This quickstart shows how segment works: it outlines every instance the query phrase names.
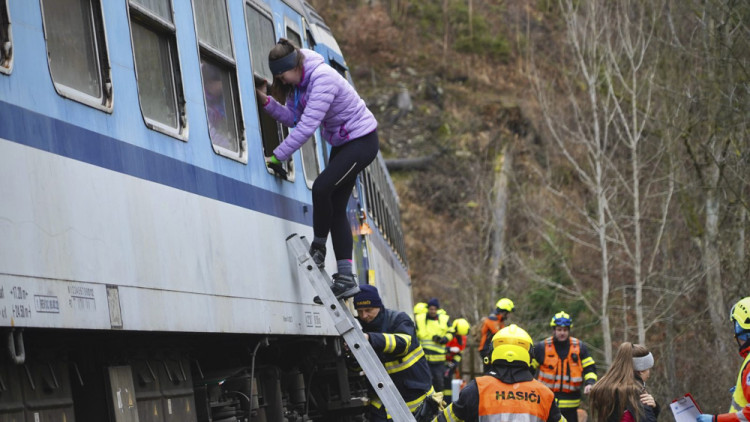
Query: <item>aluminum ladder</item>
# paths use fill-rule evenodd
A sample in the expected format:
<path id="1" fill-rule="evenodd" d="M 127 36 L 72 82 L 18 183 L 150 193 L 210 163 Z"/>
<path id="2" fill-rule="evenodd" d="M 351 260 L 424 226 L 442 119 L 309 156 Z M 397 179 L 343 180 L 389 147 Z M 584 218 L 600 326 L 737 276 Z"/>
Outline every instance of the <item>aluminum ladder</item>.
<path id="1" fill-rule="evenodd" d="M 360 325 L 346 306 L 343 300 L 337 301 L 331 290 L 331 278 L 324 270 L 317 267 L 309 254 L 309 242 L 296 234 L 292 234 L 286 239 L 289 253 L 295 260 L 300 277 L 309 280 L 321 299 L 335 325 L 337 331 L 344 339 L 377 394 L 390 415 L 395 422 L 416 422 L 416 421 L 384 367 L 362 332 Z"/>

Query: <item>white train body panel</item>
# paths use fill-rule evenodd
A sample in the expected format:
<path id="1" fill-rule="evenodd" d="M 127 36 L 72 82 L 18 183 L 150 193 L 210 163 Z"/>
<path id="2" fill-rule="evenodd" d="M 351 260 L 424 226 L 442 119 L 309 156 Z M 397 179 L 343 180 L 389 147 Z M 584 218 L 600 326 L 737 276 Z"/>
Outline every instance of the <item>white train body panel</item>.
<path id="1" fill-rule="evenodd" d="M 4 140 L 0 144 L 0 179 L 4 180 L 0 213 L 0 255 L 1 278 L 0 325 L 69 328 L 112 328 L 105 285 L 118 286 L 122 328 L 127 330 L 178 331 L 336 335 L 327 318 L 320 318 L 320 308 L 312 304 L 313 290 L 307 282 L 298 282 L 287 260 L 285 237 L 288 233 L 306 233 L 309 227 L 115 172 Z M 42 296 L 60 305 L 59 312 L 48 312 L 40 306 Z M 86 296 L 67 292 L 70 285 L 90 293 Z M 24 286 L 24 297 L 11 295 L 14 286 Z M 28 310 L 15 316 L 11 310 L 15 306 Z M 81 309 L 80 300 L 91 303 L 90 308 Z"/>

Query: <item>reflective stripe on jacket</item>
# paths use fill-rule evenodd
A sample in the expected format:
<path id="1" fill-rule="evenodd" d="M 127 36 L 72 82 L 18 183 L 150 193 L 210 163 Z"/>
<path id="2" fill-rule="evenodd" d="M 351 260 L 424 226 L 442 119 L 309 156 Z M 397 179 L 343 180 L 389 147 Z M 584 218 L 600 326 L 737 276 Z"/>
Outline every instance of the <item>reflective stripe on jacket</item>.
<path id="1" fill-rule="evenodd" d="M 449 316 L 445 314 L 438 314 L 436 319 L 428 319 L 426 313 L 416 315 L 416 330 L 417 336 L 421 345 L 424 350 L 426 359 L 430 363 L 434 363 L 445 362 L 446 348 L 444 344 L 433 341 L 433 336 L 446 337 L 450 340 L 453 336 L 449 332 L 448 324 Z"/>
<path id="2" fill-rule="evenodd" d="M 583 364 L 581 360 L 580 343 L 578 339 L 570 337 L 570 346 L 569 351 L 565 359 L 561 359 L 558 355 L 553 343 L 552 337 L 548 337 L 545 341 L 544 361 L 540 363 L 538 379 L 554 392 L 561 392 L 566 393 L 579 391 L 583 383 Z M 580 402 L 578 399 L 578 403 L 559 403 L 561 408 L 577 407 Z"/>
<path id="3" fill-rule="evenodd" d="M 750 393 L 750 354 L 748 354 L 745 359 L 738 374 L 737 379 L 732 398 L 732 403 L 729 411 L 734 413 L 738 412 L 748 405 L 748 398 L 747 394 Z"/>
<path id="4" fill-rule="evenodd" d="M 540 422 L 547 421 L 554 399 L 554 394 L 535 380 L 513 384 L 506 384 L 492 376 L 483 376 L 476 379 L 479 392 L 479 422 L 519 421 Z"/>
<path id="5" fill-rule="evenodd" d="M 434 389 L 432 388 L 421 396 L 413 400 L 406 402 L 406 404 L 412 414 L 417 411 L 423 401 L 429 396 L 435 393 Z M 382 409 L 383 405 L 382 401 L 377 397 L 373 397 L 370 402 L 370 405 L 378 409 Z M 392 419 L 391 415 L 386 412 L 387 419 Z"/>

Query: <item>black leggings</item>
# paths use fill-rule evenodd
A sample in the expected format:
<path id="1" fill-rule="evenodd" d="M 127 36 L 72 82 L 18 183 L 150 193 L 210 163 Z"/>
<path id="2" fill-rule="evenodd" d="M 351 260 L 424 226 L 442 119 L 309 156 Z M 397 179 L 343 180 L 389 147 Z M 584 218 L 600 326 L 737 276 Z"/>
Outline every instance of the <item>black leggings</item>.
<path id="1" fill-rule="evenodd" d="M 335 255 L 337 260 L 352 259 L 353 239 L 351 227 L 347 218 L 346 207 L 356 180 L 357 174 L 373 161 L 377 155 L 379 146 L 377 130 L 368 134 L 350 141 L 343 145 L 332 148 L 328 165 L 315 180 L 312 188 L 313 212 L 313 228 L 315 237 L 325 238 L 330 230 Z"/>

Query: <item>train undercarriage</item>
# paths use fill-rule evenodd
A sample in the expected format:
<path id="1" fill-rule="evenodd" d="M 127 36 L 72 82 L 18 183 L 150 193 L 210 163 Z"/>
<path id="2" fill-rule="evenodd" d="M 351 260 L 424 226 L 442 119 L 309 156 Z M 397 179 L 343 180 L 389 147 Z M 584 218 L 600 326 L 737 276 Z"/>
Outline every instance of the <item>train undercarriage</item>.
<path id="1" fill-rule="evenodd" d="M 367 380 L 360 374 L 348 370 L 341 339 L 336 337 L 269 336 L 225 334 L 27 329 L 3 330 L 4 353 L 0 359 L 0 421 L 66 421 L 158 422 L 163 421 L 229 422 L 304 421 L 361 421 L 367 395 Z"/>

